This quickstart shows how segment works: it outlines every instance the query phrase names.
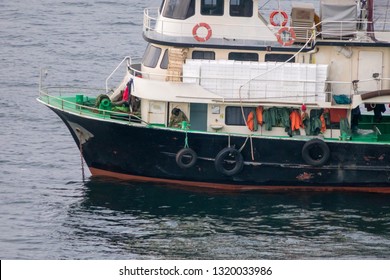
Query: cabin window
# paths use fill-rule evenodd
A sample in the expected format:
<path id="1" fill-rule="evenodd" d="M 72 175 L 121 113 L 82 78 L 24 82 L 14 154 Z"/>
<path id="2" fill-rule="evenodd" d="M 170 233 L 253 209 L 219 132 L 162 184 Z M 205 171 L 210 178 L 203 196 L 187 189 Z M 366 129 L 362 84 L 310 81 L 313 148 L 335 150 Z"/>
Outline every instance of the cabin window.
<path id="1" fill-rule="evenodd" d="M 259 61 L 259 57 L 257 53 L 245 53 L 235 52 L 231 52 L 230 54 L 229 52 L 228 58 L 229 60 L 246 61 Z"/>
<path id="2" fill-rule="evenodd" d="M 251 0 L 230 0 L 230 16 L 243 17 L 252 17 L 253 15 L 253 1 Z"/>
<path id="3" fill-rule="evenodd" d="M 175 19 L 179 19 L 183 20 L 188 18 L 194 15 L 195 13 L 195 0 L 166 0 L 166 3 L 163 12 L 163 16 L 169 18 Z"/>
<path id="4" fill-rule="evenodd" d="M 168 67 L 168 49 L 166 49 L 163 56 L 162 60 L 160 64 L 160 68 L 163 69 L 167 69 Z"/>
<path id="5" fill-rule="evenodd" d="M 291 58 L 294 55 L 288 54 L 266 54 L 265 57 L 265 62 L 284 62 Z M 295 62 L 295 58 L 293 58 L 288 62 L 293 63 Z"/>
<path id="6" fill-rule="evenodd" d="M 211 51 L 193 51 L 192 54 L 192 59 L 200 59 L 211 60 L 215 60 L 215 52 Z"/>
<path id="7" fill-rule="evenodd" d="M 156 47 L 152 45 L 149 45 L 146 50 L 143 59 L 142 64 L 147 67 L 154 68 L 157 66 L 158 61 L 160 57 L 161 52 L 161 48 Z"/>
<path id="8" fill-rule="evenodd" d="M 161 13 L 162 12 L 165 1 L 166 0 L 163 0 L 161 4 L 159 10 L 160 15 Z"/>
<path id="9" fill-rule="evenodd" d="M 201 14 L 203 15 L 222 16 L 224 12 L 224 0 L 201 0 Z"/>
<path id="10" fill-rule="evenodd" d="M 242 109 L 241 107 L 237 107 L 228 106 L 225 110 L 225 117 L 226 115 L 225 121 L 226 125 L 239 126 L 244 126 L 246 125 L 242 114 Z M 255 108 L 249 107 L 243 107 L 245 118 L 246 119 L 251 111 L 255 111 Z"/>

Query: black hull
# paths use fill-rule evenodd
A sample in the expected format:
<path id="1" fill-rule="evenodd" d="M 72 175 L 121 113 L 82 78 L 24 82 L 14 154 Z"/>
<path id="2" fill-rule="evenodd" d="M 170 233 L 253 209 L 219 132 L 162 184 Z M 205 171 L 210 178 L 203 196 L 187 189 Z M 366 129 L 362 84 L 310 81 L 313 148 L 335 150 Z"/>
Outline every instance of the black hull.
<path id="1" fill-rule="evenodd" d="M 313 166 L 304 161 L 301 151 L 308 139 L 282 138 L 248 138 L 244 136 L 230 136 L 225 134 L 188 132 L 154 127 L 147 127 L 94 119 L 68 113 L 51 107 L 68 127 L 78 147 L 81 147 L 84 158 L 93 175 L 111 176 L 128 180 L 151 181 L 188 186 L 236 190 L 285 190 L 289 189 L 302 190 L 348 190 L 374 192 L 390 192 L 390 144 L 357 143 L 350 141 L 326 141 L 330 151 L 329 160 L 321 166 Z M 223 174 L 215 169 L 215 158 L 222 149 L 227 147 L 231 146 L 241 150 L 245 165 L 237 174 L 229 175 Z M 194 166 L 187 168 L 180 168 L 176 161 L 176 154 L 185 146 L 186 134 L 189 146 L 195 151 L 198 157 Z"/>

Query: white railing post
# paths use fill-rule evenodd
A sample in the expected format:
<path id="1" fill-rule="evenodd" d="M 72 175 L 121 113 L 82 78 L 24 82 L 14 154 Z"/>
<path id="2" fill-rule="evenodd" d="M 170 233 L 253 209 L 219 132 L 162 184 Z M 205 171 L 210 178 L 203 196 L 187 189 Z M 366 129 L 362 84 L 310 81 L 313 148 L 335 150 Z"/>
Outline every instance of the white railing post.
<path id="1" fill-rule="evenodd" d="M 131 60 L 132 59 L 128 56 L 126 56 L 118 65 L 111 73 L 107 78 L 105 83 L 106 87 L 106 93 L 108 93 L 108 82 L 109 80 L 121 66 L 125 61 Z"/>

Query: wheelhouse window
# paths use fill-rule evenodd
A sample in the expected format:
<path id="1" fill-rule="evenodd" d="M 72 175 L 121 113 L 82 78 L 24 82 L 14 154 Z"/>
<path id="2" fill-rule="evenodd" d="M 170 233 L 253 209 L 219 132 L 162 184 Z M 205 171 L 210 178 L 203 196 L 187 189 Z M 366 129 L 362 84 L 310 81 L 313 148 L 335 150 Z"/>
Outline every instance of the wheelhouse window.
<path id="1" fill-rule="evenodd" d="M 163 16 L 169 18 L 175 19 L 179 19 L 183 20 L 188 18 L 194 15 L 195 13 L 195 0 L 166 0 L 165 3 L 166 1 L 163 11 Z"/>
<path id="2" fill-rule="evenodd" d="M 259 57 L 257 53 L 247 53 L 235 52 L 231 52 L 230 54 L 229 52 L 228 58 L 229 60 L 246 61 L 259 61 Z"/>
<path id="3" fill-rule="evenodd" d="M 284 62 L 291 58 L 294 55 L 286 54 L 266 54 L 265 57 L 265 62 Z M 294 61 L 295 63 L 295 58 L 292 58 L 289 62 L 293 63 Z"/>
<path id="4" fill-rule="evenodd" d="M 226 115 L 225 121 L 226 125 L 239 126 L 246 126 L 245 122 L 243 118 L 242 111 L 241 107 L 237 107 L 229 106 L 225 108 L 225 117 Z M 243 107 L 245 118 L 246 119 L 251 111 L 255 111 L 255 108 L 249 107 Z"/>
<path id="5" fill-rule="evenodd" d="M 161 13 L 165 3 L 165 0 L 163 0 L 161 4 L 159 10 L 160 15 Z"/>
<path id="6" fill-rule="evenodd" d="M 224 0 L 201 0 L 201 14 L 204 15 L 218 16 L 222 16 L 224 12 Z"/>
<path id="7" fill-rule="evenodd" d="M 253 15 L 253 1 L 251 0 L 230 0 L 230 16 L 243 17 L 252 17 Z"/>
<path id="8" fill-rule="evenodd" d="M 168 49 L 166 49 L 163 56 L 162 60 L 160 64 L 160 68 L 163 69 L 167 69 L 168 67 L 168 57 L 169 59 L 168 53 Z"/>
<path id="9" fill-rule="evenodd" d="M 200 59 L 211 60 L 215 60 L 215 52 L 211 51 L 193 51 L 192 54 L 192 59 Z"/>
<path id="10" fill-rule="evenodd" d="M 154 68 L 156 67 L 160 57 L 161 53 L 161 48 L 156 47 L 152 45 L 148 45 L 148 46 L 143 57 L 142 64 L 147 67 Z"/>

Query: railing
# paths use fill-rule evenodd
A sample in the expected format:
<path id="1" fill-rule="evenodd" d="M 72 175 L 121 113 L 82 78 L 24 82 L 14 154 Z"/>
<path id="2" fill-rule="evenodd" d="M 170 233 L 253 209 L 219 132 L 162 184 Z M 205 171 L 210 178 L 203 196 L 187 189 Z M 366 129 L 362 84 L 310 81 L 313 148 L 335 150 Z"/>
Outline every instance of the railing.
<path id="1" fill-rule="evenodd" d="M 268 99 L 281 100 L 286 97 L 302 100 L 306 98 L 310 100 L 317 98 L 322 99 L 319 101 L 334 103 L 333 95 L 345 95 L 351 98 L 353 94 L 363 93 L 359 89 L 359 85 L 363 85 L 367 83 L 377 82 L 378 86 L 372 90 L 377 90 L 381 89 L 382 81 L 390 81 L 390 78 L 376 78 L 361 80 L 355 85 L 350 81 L 332 81 L 328 80 L 324 81 L 287 79 L 272 79 L 272 77 L 265 78 L 260 76 L 256 78 L 251 79 L 239 77 L 230 78 L 224 77 L 221 72 L 208 76 L 202 76 L 200 72 L 198 75 L 180 75 L 179 77 L 182 83 L 198 84 L 211 92 L 220 96 L 225 100 L 236 100 L 241 99 L 247 101 L 253 100 Z M 167 77 L 173 77 L 178 78 L 178 75 L 172 75 L 159 73 L 155 73 L 151 71 L 141 71 L 130 65 L 129 70 L 133 76 L 140 76 L 144 79 L 156 80 L 165 82 Z M 274 96 L 281 91 L 275 88 L 276 84 L 285 85 L 289 85 L 291 90 L 283 96 L 278 97 Z M 242 86 L 242 93 L 238 92 Z M 259 88 L 259 84 L 264 85 Z M 230 86 L 228 85 L 234 85 L 234 88 Z M 230 96 L 228 92 L 233 93 Z M 204 87 L 205 84 L 209 86 Z M 135 62 L 134 58 L 132 61 Z"/>
<path id="2" fill-rule="evenodd" d="M 83 95 L 90 97 L 95 97 L 99 94 L 105 94 L 105 89 L 101 88 L 81 87 L 76 87 L 70 86 L 64 85 L 66 86 L 42 86 L 39 91 L 39 96 L 47 96 L 58 97 L 69 96 L 73 94 L 83 93 Z M 50 93 L 53 92 L 53 94 Z"/>
<path id="3" fill-rule="evenodd" d="M 133 114 L 101 109 L 93 106 L 92 104 L 84 105 L 84 104 L 89 102 L 94 102 L 96 98 L 99 94 L 105 94 L 104 89 L 94 88 L 87 88 L 63 86 L 64 87 L 42 87 L 39 91 L 39 100 L 43 103 L 56 108 L 73 113 L 76 113 L 80 115 L 86 115 L 97 116 L 104 119 L 114 119 L 111 117 L 115 116 L 115 120 L 118 120 L 119 116 L 121 121 L 125 120 L 129 123 L 140 123 L 149 124 L 144 121 L 138 116 Z M 67 97 L 73 98 L 78 95 L 83 95 L 83 104 L 65 99 Z"/>
<path id="4" fill-rule="evenodd" d="M 214 45 L 233 46 L 256 46 L 254 47 L 269 46 L 279 47 L 281 46 L 277 41 L 275 34 L 278 30 L 270 30 L 267 26 L 243 24 L 236 24 L 210 23 L 212 30 L 212 34 L 218 34 L 218 36 L 213 36 L 206 42 Z M 148 38 L 164 42 L 171 42 L 187 44 L 192 44 L 197 42 L 192 35 L 193 28 L 198 23 L 184 21 L 180 22 L 176 20 L 164 19 L 158 18 L 159 14 L 157 9 L 153 11 L 149 9 L 145 9 L 143 26 L 144 35 Z"/>
<path id="5" fill-rule="evenodd" d="M 109 81 L 120 67 L 122 66 L 124 62 L 127 62 L 127 66 L 128 68 L 131 63 L 131 58 L 128 56 L 126 56 L 118 65 L 106 79 L 105 83 L 106 87 L 106 93 L 110 92 L 109 91 L 108 84 Z"/>
<path id="6" fill-rule="evenodd" d="M 323 41 L 330 40 L 365 42 L 370 42 L 375 41 L 375 36 L 386 42 L 390 42 L 390 31 L 385 32 L 383 28 L 390 25 L 390 22 L 374 22 L 376 26 L 381 26 L 380 31 L 369 31 L 369 26 L 375 25 L 367 20 L 345 21 L 329 21 L 325 20 L 309 28 L 292 26 L 296 34 L 308 34 L 300 40 L 310 39 L 312 33 L 315 33 L 314 41 L 306 47 L 311 48 L 320 37 Z M 276 36 L 281 26 L 272 26 L 267 22 L 268 26 L 226 24 L 212 23 L 213 34 L 218 34 L 218 36 L 212 36 L 207 42 L 211 44 L 227 46 L 247 46 L 249 47 L 258 46 L 282 47 L 277 41 Z M 186 21 L 180 22 L 176 20 L 164 19 L 159 18 L 159 12 L 157 8 L 155 9 L 145 9 L 144 14 L 144 35 L 151 39 L 162 41 L 189 44 L 196 42 L 192 35 L 192 30 L 195 23 L 190 23 Z M 264 34 L 270 35 L 265 37 Z"/>

